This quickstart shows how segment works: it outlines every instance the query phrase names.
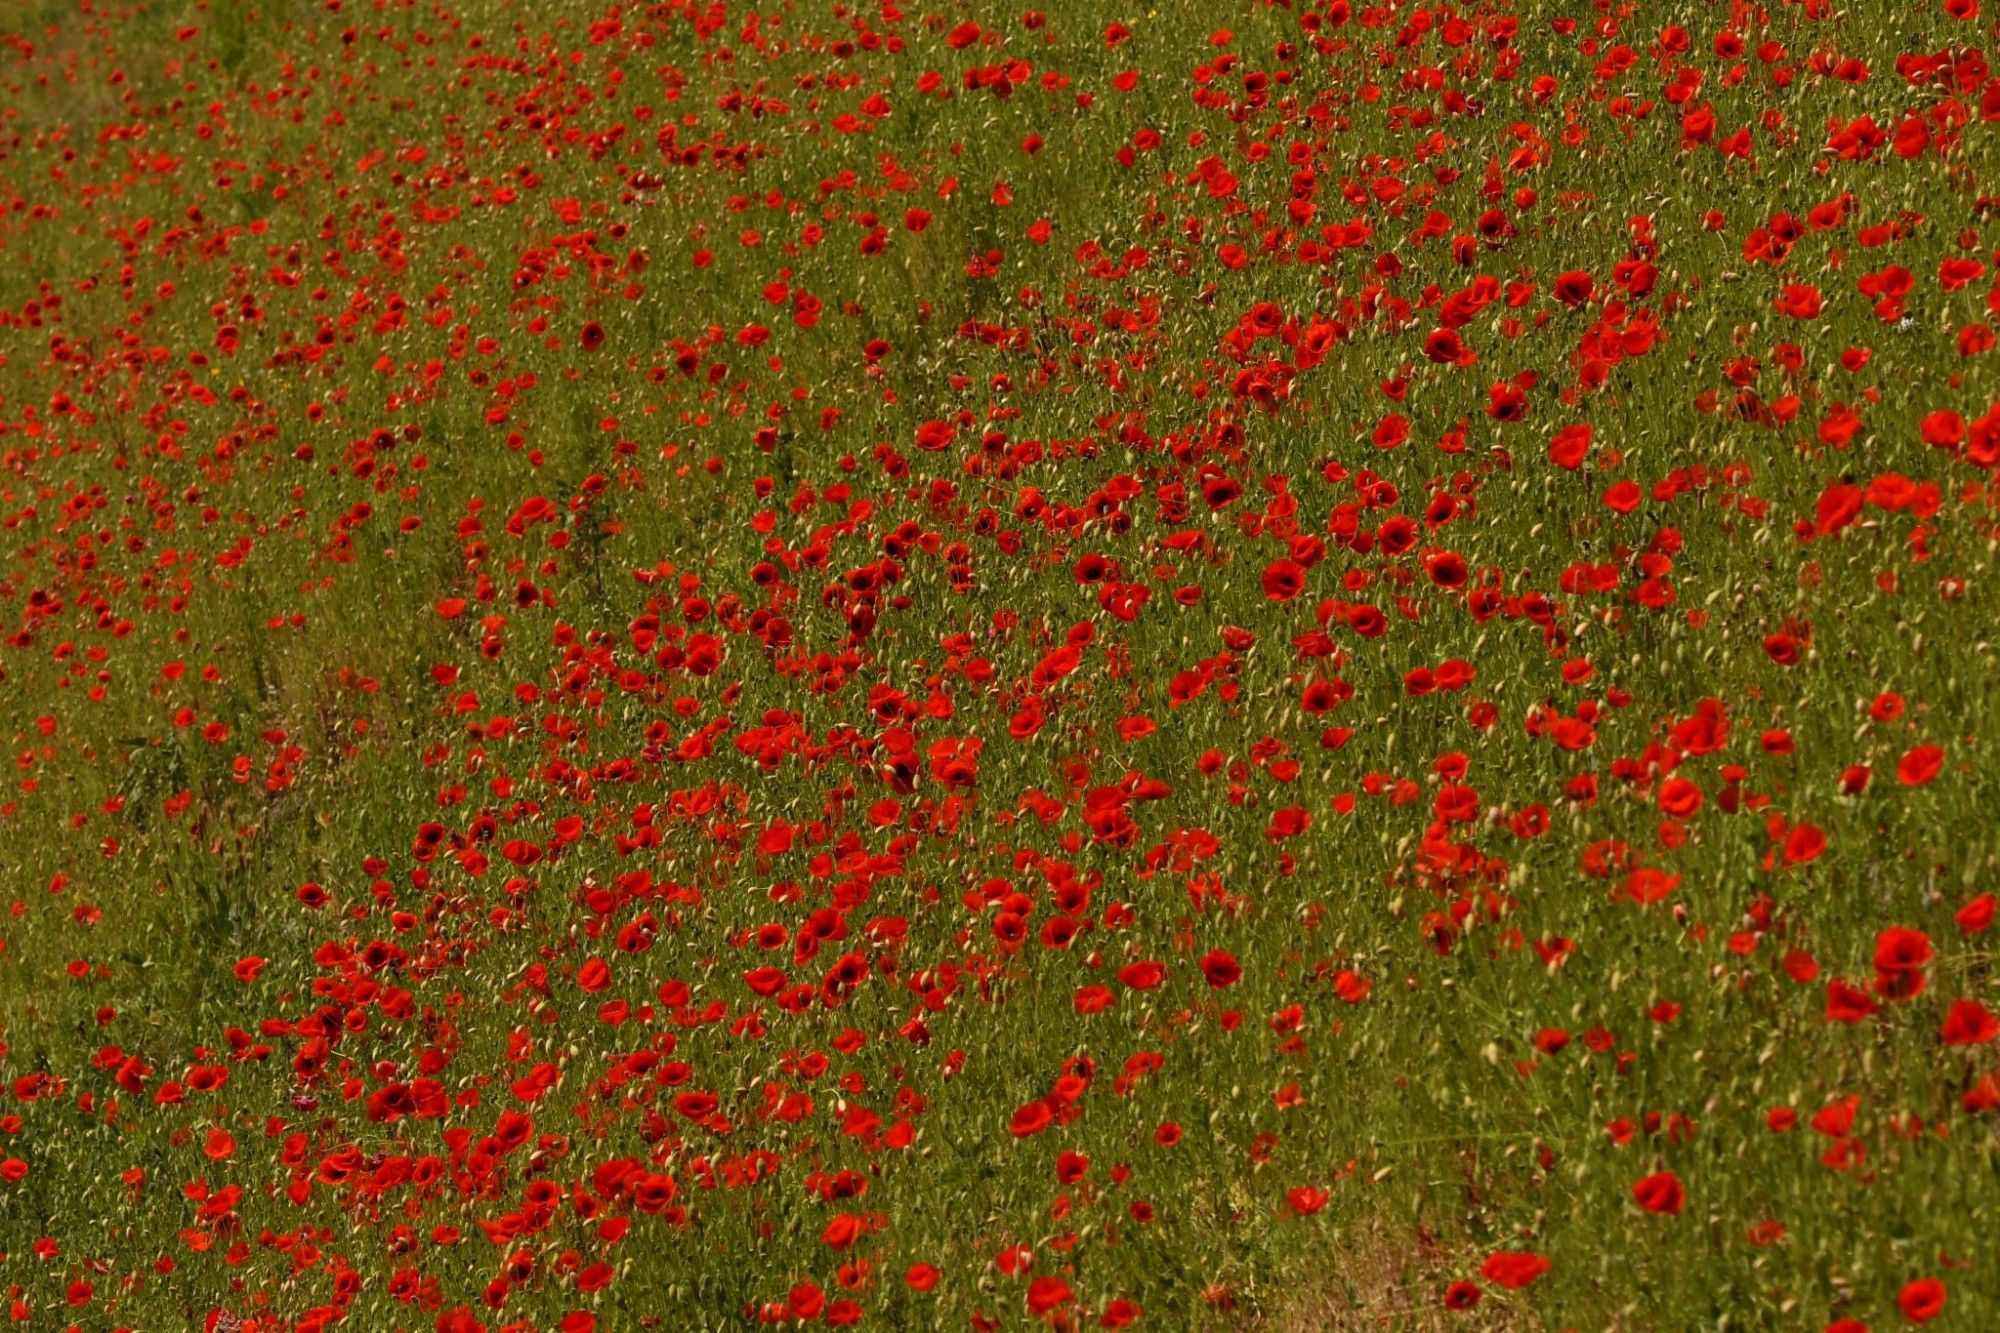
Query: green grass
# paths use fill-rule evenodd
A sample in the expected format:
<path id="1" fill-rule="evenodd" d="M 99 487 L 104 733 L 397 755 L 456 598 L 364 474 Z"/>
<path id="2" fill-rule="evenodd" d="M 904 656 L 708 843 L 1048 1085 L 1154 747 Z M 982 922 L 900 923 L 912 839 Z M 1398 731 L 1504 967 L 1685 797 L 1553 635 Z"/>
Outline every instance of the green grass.
<path id="1" fill-rule="evenodd" d="M 289 1328 L 530 1328 L 753 1327 L 810 1283 L 878 1328 L 1088 1326 L 1135 1303 L 1141 1327 L 1900 1328 L 1920 1278 L 1946 1284 L 1940 1328 L 1995 1325 L 1994 1112 L 1976 1108 L 1994 1046 L 1940 1040 L 1953 1001 L 1994 1002 L 1989 933 L 1954 917 L 1994 882 L 1994 495 L 1990 467 L 1923 438 L 1934 412 L 1976 423 L 1996 401 L 1992 352 L 1960 349 L 1994 314 L 1990 81 L 1968 77 L 1952 143 L 1843 161 L 1828 137 L 1863 114 L 1889 130 L 1946 102 L 1895 62 L 1993 38 L 1935 5 L 1741 16 L 1743 78 L 1714 46 L 1728 11 L 1690 3 L 1637 7 L 1586 51 L 1596 9 L 1524 4 L 1459 16 L 1361 7 L 1310 32 L 1296 7 L 999 8 L 163 3 L 13 8 L 0 58 L 0 712 L 15 764 L 0 810 L 0 1160 L 0 1278 L 28 1328 L 200 1328 L 216 1309 Z M 1868 989 L 1887 927 L 1926 932 L 1925 988 L 1850 1026 L 1826 1017 L 1831 979 Z M 1243 366 L 1300 365 L 1295 336 L 1237 341 L 1259 304 L 1344 331 L 1270 408 L 1231 392 Z M 1935 490 L 1820 533 L 1821 496 L 1892 473 Z M 1482 275 L 1503 292 L 1458 329 L 1476 365 L 1427 358 L 1443 303 Z M 1094 1070 L 1069 1119 L 1022 1139 L 1008 1125 L 1082 1057 Z M 1803 229 L 1781 266 L 1745 257 L 1752 232 L 1845 196 L 1837 222 Z M 665 1212 L 595 1183 L 618 1160 L 675 1182 Z M 446 1114 L 371 1118 L 371 1097 L 436 1077 Z M 1289 601 L 1262 590 L 1293 535 L 1326 542 Z M 1489 614 L 1424 572 L 1438 548 L 1502 595 Z M 1342 517 L 1415 522 L 1407 551 L 1337 542 Z M 1707 103 L 1751 159 L 1683 143 L 1682 111 Z M 1077 579 L 1087 556 L 1148 595 L 1128 620 Z M 1481 1273 L 1497 1251 L 1545 1255 L 1548 1272 L 1516 1291 Z M 1405 674 L 1458 658 L 1476 670 L 1463 690 L 1412 694 Z M 743 981 L 766 963 L 813 990 L 795 1013 Z M 1670 1170 L 1687 1192 L 1677 1215 L 1639 1208 L 1634 1184 Z M 1893 263 L 1913 282 L 1890 319 L 1857 284 Z M 1029 897 L 1018 948 L 996 935 L 997 878 Z M 671 633 L 717 636 L 712 672 L 660 654 Z M 1550 462 L 1550 439 L 1577 422 L 1595 431 L 1581 470 Z M 1533 372 L 1522 421 L 1489 417 L 1490 388 Z M 1714 748 L 1675 730 L 1712 699 L 1730 724 Z M 1636 323 L 1659 333 L 1587 372 L 1588 349 Z M 930 747 L 977 739 L 976 773 L 954 784 Z M 529 1141 L 483 1162 L 504 1111 L 533 1117 Z M 1543 732 L 1589 704 L 1595 740 L 1567 750 Z M 1061 680 L 1036 670 L 1079 624 L 1092 636 Z M 1943 748 L 1934 779 L 1900 782 L 1897 763 L 1919 744 Z M 1012 60 L 1032 66 L 1002 98 L 967 75 Z M 497 1244 L 480 1227 L 540 1205 L 541 1225 Z M 1679 878 L 1658 902 L 1622 892 L 1639 867 Z M 1660 809 L 1669 773 L 1703 791 L 1684 819 Z M 197 1066 L 227 1069 L 225 1085 L 160 1101 Z M 1824 855 L 1786 864 L 1794 824 L 1824 831 Z M 1128 827 L 1086 817 L 1129 778 Z M 1305 686 L 1338 676 L 1352 695 L 1314 715 Z M 342 1032 L 316 1074 L 301 1021 Z M 1800 282 L 1825 294 L 1816 318 L 1774 304 Z M 1437 819 L 1448 781 L 1472 788 L 1464 822 Z M 1596 288 L 1578 309 L 1550 293 L 1574 269 Z M 1862 417 L 1844 444 L 1820 434 L 1836 403 Z M 814 917 L 840 927 L 809 959 L 793 952 Z M 545 1062 L 561 1077 L 532 1101 L 511 1085 Z M 1210 950 L 1240 960 L 1233 986 L 1203 982 Z M 1028 1302 L 1047 1276 L 1073 1296 L 1042 1316 Z M 1386 613 L 1379 638 L 1347 625 L 1349 602 Z M 1513 11 L 1513 39 L 1451 26 Z M 1680 67 L 1704 76 L 1686 108 L 1665 98 Z M 1119 980 L 1135 961 L 1166 964 L 1157 990 Z M 1335 250 L 1320 229 L 1364 222 L 1368 241 Z M 822 983 L 850 952 L 862 978 L 838 995 Z M 1400 448 L 1372 442 L 1389 412 L 1410 419 Z M 1042 938 L 1057 916 L 1090 923 L 1063 947 Z M 1811 1121 L 1857 1096 L 1840 1134 Z M 1286 211 L 1310 166 L 1312 214 Z"/>

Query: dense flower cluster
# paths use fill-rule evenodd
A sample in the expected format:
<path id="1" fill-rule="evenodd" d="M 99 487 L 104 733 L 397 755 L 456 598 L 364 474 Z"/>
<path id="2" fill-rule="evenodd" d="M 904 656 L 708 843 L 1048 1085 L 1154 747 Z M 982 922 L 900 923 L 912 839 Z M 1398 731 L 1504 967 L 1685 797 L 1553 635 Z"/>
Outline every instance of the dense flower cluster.
<path id="1" fill-rule="evenodd" d="M 1290 0 L 1126 11 L 904 0 L 29 2 L 0 17 L 0 715 L 14 755 L 0 828 L 0 1288 L 25 1328 L 486 1333 L 740 1327 L 1810 1327 L 2000 1327 L 2000 1239 L 1992 1197 L 2000 1015 L 1993 964 L 2000 433 L 2000 33 L 1980 0 L 1834 6 L 1826 0 Z"/>

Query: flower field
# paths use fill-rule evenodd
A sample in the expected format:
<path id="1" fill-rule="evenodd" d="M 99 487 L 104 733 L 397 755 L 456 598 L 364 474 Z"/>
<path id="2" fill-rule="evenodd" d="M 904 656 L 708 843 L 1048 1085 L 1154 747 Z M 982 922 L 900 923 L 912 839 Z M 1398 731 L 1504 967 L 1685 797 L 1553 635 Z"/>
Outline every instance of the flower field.
<path id="1" fill-rule="evenodd" d="M 1991 0 L 1255 0 L 1146 7 L 946 0 L 17 0 L 0 11 L 0 732 L 0 1288 L 23 1329 L 498 1333 L 777 1329 L 2000 1329 L 2000 656 L 2000 23 Z"/>

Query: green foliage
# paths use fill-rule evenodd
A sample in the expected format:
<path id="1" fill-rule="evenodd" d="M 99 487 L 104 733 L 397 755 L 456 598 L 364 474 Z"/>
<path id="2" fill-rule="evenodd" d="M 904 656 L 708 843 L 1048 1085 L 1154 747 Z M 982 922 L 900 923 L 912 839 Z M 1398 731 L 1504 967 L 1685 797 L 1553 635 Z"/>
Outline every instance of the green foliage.
<path id="1" fill-rule="evenodd" d="M 1051 7 L 302 3 L 21 4 L 0 25 L 0 716 L 15 762 L 0 814 L 0 1276 L 27 1327 L 203 1328 L 222 1311 L 279 1328 L 713 1328 L 810 1319 L 914 1327 L 1139 1327 L 1799 1328 L 1996 1325 L 1995 1048 L 1975 1019 L 1992 1007 L 1996 403 L 1991 20 L 1926 6 Z"/>

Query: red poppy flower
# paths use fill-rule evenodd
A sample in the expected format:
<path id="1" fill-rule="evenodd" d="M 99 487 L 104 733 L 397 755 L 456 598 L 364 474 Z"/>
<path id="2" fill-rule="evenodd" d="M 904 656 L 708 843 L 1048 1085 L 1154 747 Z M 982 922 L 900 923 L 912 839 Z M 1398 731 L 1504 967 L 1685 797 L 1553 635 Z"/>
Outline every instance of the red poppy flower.
<path id="1" fill-rule="evenodd" d="M 1287 1203 L 1292 1212 L 1299 1217 L 1309 1216 L 1323 1209 L 1331 1197 L 1330 1192 L 1321 1187 L 1306 1185 L 1292 1187 L 1287 1194 Z"/>
<path id="2" fill-rule="evenodd" d="M 1552 291 L 1557 300 L 1573 308 L 1586 304 L 1592 297 L 1595 282 L 1590 274 L 1579 270 L 1573 270 L 1558 275 L 1554 282 Z"/>
<path id="3" fill-rule="evenodd" d="M 1029 1137 L 1046 1129 L 1053 1119 L 1053 1114 L 1045 1099 L 1038 1099 L 1022 1106 L 1013 1115 L 1010 1124 L 1010 1133 L 1017 1138 Z"/>
<path id="4" fill-rule="evenodd" d="M 1225 951 L 1218 949 L 1207 953 L 1200 961 L 1200 967 L 1210 988 L 1221 989 L 1235 985 L 1241 977 L 1241 968 L 1234 956 Z"/>
<path id="5" fill-rule="evenodd" d="M 1969 901 L 1955 913 L 1954 920 L 1961 931 L 1970 934 L 1981 933 L 1991 927 L 1996 915 L 1996 908 L 2000 908 L 2000 899 L 1991 893 L 1984 893 Z"/>
<path id="6" fill-rule="evenodd" d="M 1634 1198 L 1642 1208 L 1653 1213 L 1671 1215 L 1680 1213 L 1685 1203 L 1685 1190 L 1680 1180 L 1671 1172 L 1660 1172 L 1640 1180 L 1634 1187 Z"/>
<path id="7" fill-rule="evenodd" d="M 1098 1321 L 1100 1326 L 1109 1329 L 1125 1328 L 1137 1322 L 1142 1313 L 1141 1307 L 1131 1300 L 1124 1298 L 1113 1298 L 1106 1306 Z"/>
<path id="8" fill-rule="evenodd" d="M 1878 1005 L 1867 993 L 1844 981 L 1837 979 L 1829 983 L 1825 1011 L 1828 1020 L 1850 1025 L 1857 1024 L 1876 1012 Z"/>
<path id="9" fill-rule="evenodd" d="M 1865 494 L 1860 487 L 1843 483 L 1837 483 L 1826 488 L 1817 501 L 1815 512 L 1815 525 L 1820 535 L 1832 535 L 1853 522 L 1861 513 Z"/>
<path id="10" fill-rule="evenodd" d="M 1272 562 L 1264 571 L 1262 585 L 1265 596 L 1274 601 L 1287 601 L 1299 594 L 1304 585 L 1304 570 L 1297 562 L 1287 559 Z"/>
<path id="11" fill-rule="evenodd" d="M 1945 752 L 1938 745 L 1924 744 L 1914 747 L 1903 755 L 1898 765 L 1898 779 L 1904 786 L 1918 786 L 1927 784 L 1937 776 L 1943 767 Z"/>
<path id="12" fill-rule="evenodd" d="M 1898 1294 L 1897 1303 L 1904 1316 L 1915 1323 L 1926 1323 L 1941 1314 L 1947 1302 L 1947 1290 L 1945 1284 L 1935 1277 L 1926 1277 L 1907 1282 Z"/>
<path id="13" fill-rule="evenodd" d="M 853 1214 L 843 1213 L 835 1216 L 823 1230 L 820 1238 L 822 1243 L 835 1250 L 849 1249 L 863 1236 L 865 1229 L 863 1219 Z"/>
<path id="14" fill-rule="evenodd" d="M 1786 863 L 1795 865 L 1809 863 L 1819 858 L 1825 851 L 1827 844 L 1824 833 L 1816 826 L 1806 823 L 1801 823 L 1794 826 L 1786 837 L 1783 850 Z"/>
<path id="15" fill-rule="evenodd" d="M 1079 988 L 1074 998 L 1074 1008 L 1077 1013 L 1085 1016 L 1103 1011 L 1116 1003 L 1116 994 L 1106 986 L 1092 984 Z"/>
<path id="16" fill-rule="evenodd" d="M 1892 926 L 1877 933 L 1873 964 L 1878 972 L 1903 972 L 1920 970 L 1929 964 L 1935 954 L 1930 937 L 1924 931 L 1902 926 Z"/>
<path id="17" fill-rule="evenodd" d="M 1793 318 L 1803 320 L 1816 318 L 1821 312 L 1823 303 L 1821 294 L 1817 288 L 1809 285 L 1793 284 L 1785 287 L 1774 302 L 1781 312 Z"/>
<path id="18" fill-rule="evenodd" d="M 1127 987 L 1137 990 L 1148 990 L 1156 988 L 1163 982 L 1166 972 L 1164 965 L 1153 961 L 1142 961 L 1129 964 L 1119 970 L 1119 980 Z"/>
<path id="19" fill-rule="evenodd" d="M 1039 1276 L 1031 1280 L 1026 1297 L 1028 1313 L 1039 1317 L 1073 1301 L 1075 1294 L 1067 1283 L 1053 1276 Z"/>
<path id="20" fill-rule="evenodd" d="M 1481 1275 L 1494 1284 L 1513 1290 L 1524 1289 L 1550 1270 L 1550 1261 L 1542 1255 L 1530 1252 L 1499 1251 L 1489 1256 L 1482 1266 Z"/>
<path id="21" fill-rule="evenodd" d="M 1554 434 L 1548 447 L 1548 456 L 1551 462 L 1567 470 L 1574 470 L 1580 467 L 1586 459 L 1594 436 L 1593 428 L 1587 422 L 1564 426 Z"/>
<path id="22" fill-rule="evenodd" d="M 1629 480 L 1624 480 L 1615 484 L 1606 491 L 1603 498 L 1607 507 L 1620 514 L 1631 514 L 1643 503 L 1644 494 L 1637 484 Z"/>
<path id="23" fill-rule="evenodd" d="M 1960 999 L 1952 1003 L 1943 1025 L 1942 1043 L 1949 1046 L 1960 1046 L 1985 1044 L 2000 1036 L 2000 1020 L 1979 1001 L 1972 999 Z"/>

